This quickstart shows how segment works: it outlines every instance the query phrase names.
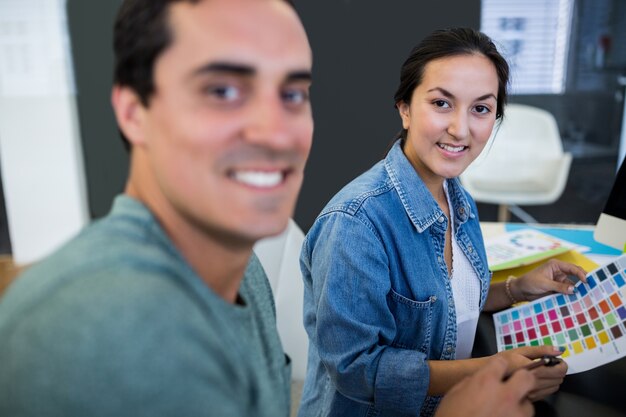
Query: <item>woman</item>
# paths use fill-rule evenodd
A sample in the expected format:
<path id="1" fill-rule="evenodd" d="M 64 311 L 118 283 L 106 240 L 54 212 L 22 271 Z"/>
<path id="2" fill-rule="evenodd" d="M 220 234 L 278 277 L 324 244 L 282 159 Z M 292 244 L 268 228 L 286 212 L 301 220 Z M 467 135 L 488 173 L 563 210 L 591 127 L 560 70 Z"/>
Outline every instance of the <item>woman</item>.
<path id="1" fill-rule="evenodd" d="M 552 261 L 526 275 L 490 287 L 490 276 L 475 204 L 456 179 L 483 150 L 497 120 L 503 117 L 509 73 L 508 65 L 487 36 L 471 29 L 458 28 L 434 32 L 415 47 L 401 69 L 401 82 L 394 99 L 404 128 L 384 160 L 351 182 L 332 199 L 317 218 L 304 243 L 301 257 L 305 286 L 304 322 L 310 339 L 308 369 L 299 416 L 365 416 L 432 415 L 439 398 L 457 381 L 486 365 L 493 357 L 470 359 L 479 311 L 503 309 L 518 301 L 534 299 L 554 291 L 572 293 L 573 286 L 566 275 L 575 275 L 584 280 L 584 271 L 575 265 Z M 565 363 L 535 371 L 536 385 L 529 398 L 538 400 L 557 390 L 567 370 Z M 494 355 L 505 359 L 510 372 L 543 355 L 559 355 L 559 348 L 544 346 L 515 349 Z"/>

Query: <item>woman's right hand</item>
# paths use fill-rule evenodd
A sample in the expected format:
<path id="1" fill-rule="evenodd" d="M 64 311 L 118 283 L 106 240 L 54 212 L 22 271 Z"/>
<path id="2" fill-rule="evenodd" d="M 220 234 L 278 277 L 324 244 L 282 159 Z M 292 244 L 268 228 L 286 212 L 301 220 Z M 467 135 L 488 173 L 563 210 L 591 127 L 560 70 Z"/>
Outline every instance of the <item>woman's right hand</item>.
<path id="1" fill-rule="evenodd" d="M 542 366 L 532 371 L 535 376 L 535 386 L 530 392 L 528 397 L 532 401 L 540 400 L 557 391 L 565 376 L 567 371 L 567 364 L 562 360 L 558 365 L 552 366 Z M 508 363 L 507 372 L 510 375 L 515 371 L 531 363 L 533 359 L 540 358 L 544 356 L 557 356 L 563 353 L 558 347 L 550 346 L 528 346 L 505 351 L 493 355 L 504 359 Z"/>
<path id="2" fill-rule="evenodd" d="M 498 355 L 494 355 L 485 366 L 472 375 L 465 378 L 454 386 L 443 398 L 436 412 L 435 417 L 455 417 L 462 415 L 477 417 L 528 417 L 534 415 L 534 408 L 528 399 L 529 391 L 535 386 L 535 378 L 531 372 L 524 370 L 515 373 L 512 377 L 505 381 L 502 380 L 507 373 L 507 362 Z"/>

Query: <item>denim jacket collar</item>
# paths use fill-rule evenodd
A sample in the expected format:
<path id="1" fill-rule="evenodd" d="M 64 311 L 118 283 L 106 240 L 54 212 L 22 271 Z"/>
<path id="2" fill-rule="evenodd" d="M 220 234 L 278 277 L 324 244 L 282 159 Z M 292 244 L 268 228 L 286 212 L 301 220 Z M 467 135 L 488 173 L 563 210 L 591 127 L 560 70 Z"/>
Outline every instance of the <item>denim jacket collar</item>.
<path id="1" fill-rule="evenodd" d="M 403 152 L 401 146 L 401 140 L 397 140 L 384 160 L 386 170 L 407 214 L 420 234 L 440 218 L 444 214 L 432 195 Z M 455 219 L 455 229 L 459 227 L 474 215 L 470 210 L 470 205 L 460 186 L 458 178 L 446 179 Z"/>

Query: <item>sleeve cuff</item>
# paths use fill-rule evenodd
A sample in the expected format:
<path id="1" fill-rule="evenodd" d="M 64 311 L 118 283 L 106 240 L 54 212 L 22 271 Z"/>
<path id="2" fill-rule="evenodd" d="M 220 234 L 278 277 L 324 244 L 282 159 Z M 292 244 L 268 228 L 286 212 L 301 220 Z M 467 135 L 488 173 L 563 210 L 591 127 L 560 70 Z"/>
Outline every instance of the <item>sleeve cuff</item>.
<path id="1" fill-rule="evenodd" d="M 426 355 L 421 352 L 388 348 L 383 353 L 380 359 L 375 383 L 374 402 L 376 408 L 396 410 L 403 413 L 415 413 L 420 410 L 427 395 L 430 378 L 430 370 L 426 360 Z"/>

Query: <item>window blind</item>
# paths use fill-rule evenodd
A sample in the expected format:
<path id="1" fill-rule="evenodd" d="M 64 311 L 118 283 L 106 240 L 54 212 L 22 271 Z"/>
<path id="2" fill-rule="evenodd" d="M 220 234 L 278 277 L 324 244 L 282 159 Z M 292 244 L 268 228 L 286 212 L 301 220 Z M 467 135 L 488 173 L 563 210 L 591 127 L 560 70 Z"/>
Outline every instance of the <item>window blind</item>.
<path id="1" fill-rule="evenodd" d="M 573 5 L 573 0 L 481 0 L 481 30 L 492 38 L 511 66 L 511 93 L 516 94 L 562 94 L 565 87 L 568 54 Z"/>

